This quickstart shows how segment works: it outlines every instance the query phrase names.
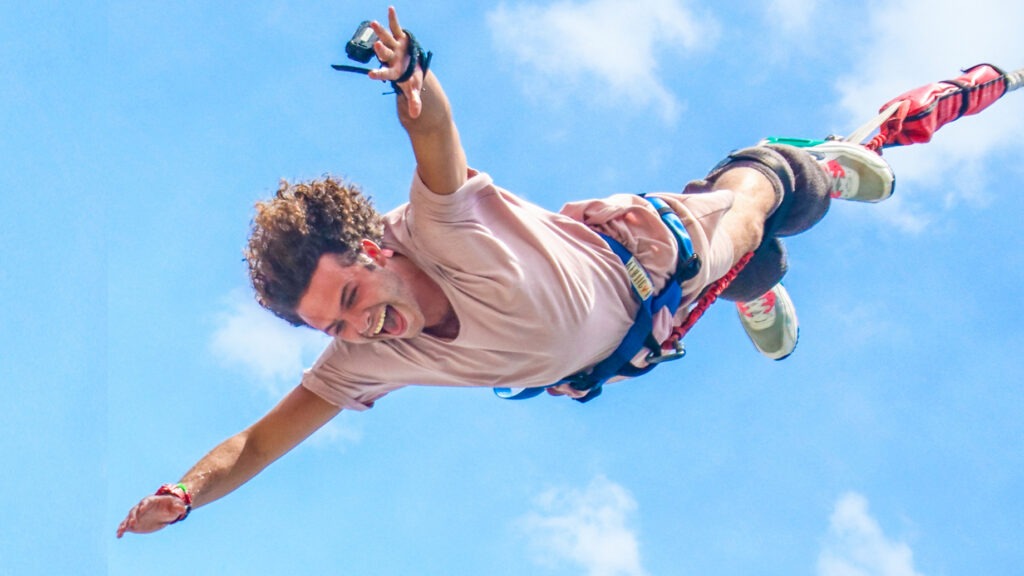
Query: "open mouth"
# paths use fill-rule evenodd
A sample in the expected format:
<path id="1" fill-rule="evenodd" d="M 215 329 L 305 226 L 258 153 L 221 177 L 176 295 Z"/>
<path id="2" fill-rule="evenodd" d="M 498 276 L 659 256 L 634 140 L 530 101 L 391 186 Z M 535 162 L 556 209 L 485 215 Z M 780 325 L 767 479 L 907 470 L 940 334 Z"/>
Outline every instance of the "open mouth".
<path id="1" fill-rule="evenodd" d="M 388 312 L 388 306 L 384 305 L 384 311 L 380 314 L 376 323 L 369 332 L 369 336 L 371 337 L 379 335 L 384 327 L 387 318 Z"/>
<path id="2" fill-rule="evenodd" d="M 399 314 L 395 309 L 388 305 L 384 305 L 382 311 L 375 322 L 367 332 L 367 337 L 371 338 L 381 336 L 398 336 L 404 328 L 404 325 Z"/>

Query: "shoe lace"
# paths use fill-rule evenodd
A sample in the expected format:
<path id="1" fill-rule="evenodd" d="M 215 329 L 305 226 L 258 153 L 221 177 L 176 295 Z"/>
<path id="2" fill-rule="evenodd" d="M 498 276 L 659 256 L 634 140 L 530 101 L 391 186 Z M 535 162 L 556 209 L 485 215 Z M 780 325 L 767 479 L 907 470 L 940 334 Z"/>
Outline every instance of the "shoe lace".
<path id="1" fill-rule="evenodd" d="M 737 304 L 740 312 L 752 322 L 755 323 L 762 321 L 770 320 L 776 304 L 776 295 L 772 290 L 753 300 Z"/>
<path id="2" fill-rule="evenodd" d="M 829 190 L 832 198 L 839 198 L 848 194 L 849 180 L 848 180 L 845 167 L 835 159 L 831 159 L 826 162 L 823 167 L 829 179 Z"/>

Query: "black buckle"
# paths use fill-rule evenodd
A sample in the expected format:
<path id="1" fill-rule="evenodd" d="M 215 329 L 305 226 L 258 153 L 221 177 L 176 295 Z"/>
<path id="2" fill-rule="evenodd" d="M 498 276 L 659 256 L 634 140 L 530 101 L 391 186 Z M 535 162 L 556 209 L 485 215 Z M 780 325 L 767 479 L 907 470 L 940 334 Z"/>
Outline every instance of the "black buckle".
<path id="1" fill-rule="evenodd" d="M 685 357 L 686 351 L 681 341 L 677 340 L 673 344 L 673 350 L 668 352 L 659 349 L 655 351 L 650 352 L 645 359 L 646 362 L 651 365 L 655 365 L 679 359 Z"/>

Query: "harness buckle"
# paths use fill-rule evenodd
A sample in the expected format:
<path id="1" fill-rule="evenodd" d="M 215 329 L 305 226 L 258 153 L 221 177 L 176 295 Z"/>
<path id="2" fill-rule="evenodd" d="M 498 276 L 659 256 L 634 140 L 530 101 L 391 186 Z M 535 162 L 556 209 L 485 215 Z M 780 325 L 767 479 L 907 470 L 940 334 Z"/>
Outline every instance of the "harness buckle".
<path id="1" fill-rule="evenodd" d="M 646 357 L 645 360 L 648 364 L 654 365 L 679 359 L 685 356 L 686 351 L 681 341 L 678 340 L 673 343 L 673 350 L 669 352 L 659 350 L 650 352 Z"/>

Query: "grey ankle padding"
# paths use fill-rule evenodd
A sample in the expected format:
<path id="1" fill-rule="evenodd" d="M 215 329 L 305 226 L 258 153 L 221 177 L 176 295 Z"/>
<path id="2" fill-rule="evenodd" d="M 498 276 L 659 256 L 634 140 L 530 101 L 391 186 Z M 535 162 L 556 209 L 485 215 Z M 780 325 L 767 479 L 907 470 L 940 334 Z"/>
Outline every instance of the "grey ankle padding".
<path id="1" fill-rule="evenodd" d="M 809 229 L 824 216 L 830 205 L 827 180 L 822 170 L 807 152 L 797 147 L 773 144 L 742 149 L 733 152 L 709 173 L 705 179 L 712 183 L 726 170 L 739 167 L 747 167 L 757 170 L 771 182 L 778 198 L 776 208 L 767 220 L 765 228 L 765 239 L 776 236 L 791 236 Z"/>
<path id="2" fill-rule="evenodd" d="M 793 201 L 785 218 L 777 224 L 773 232 L 774 236 L 792 236 L 808 230 L 823 218 L 829 209 L 831 200 L 828 180 L 824 172 L 815 159 L 806 151 L 800 148 L 786 145 L 768 145 L 766 147 L 776 152 L 786 160 L 795 177 Z"/>
<path id="3" fill-rule="evenodd" d="M 740 302 L 746 302 L 754 299 L 762 295 L 782 280 L 788 269 L 787 257 L 785 247 L 781 240 L 777 238 L 771 238 L 761 244 L 755 252 L 754 256 L 726 289 L 720 294 L 721 299 Z"/>
<path id="4" fill-rule="evenodd" d="M 784 145 L 765 145 L 734 151 L 705 178 L 711 185 L 726 170 L 737 167 L 748 167 L 758 170 L 772 183 L 778 199 L 776 207 L 765 223 L 764 239 L 746 266 L 721 296 L 725 300 L 750 301 L 764 294 L 783 278 L 788 269 L 785 247 L 778 236 L 792 236 L 810 228 L 823 218 L 831 204 L 827 180 L 824 173 L 810 154 L 800 148 Z"/>
<path id="5" fill-rule="evenodd" d="M 769 180 L 776 194 L 775 206 L 771 212 L 776 213 L 795 185 L 795 177 L 786 160 L 782 155 L 766 147 L 761 146 L 736 150 L 731 153 L 710 171 L 704 180 L 714 190 L 714 184 L 723 173 L 729 170 L 737 168 L 751 168 L 761 173 L 765 178 Z"/>

